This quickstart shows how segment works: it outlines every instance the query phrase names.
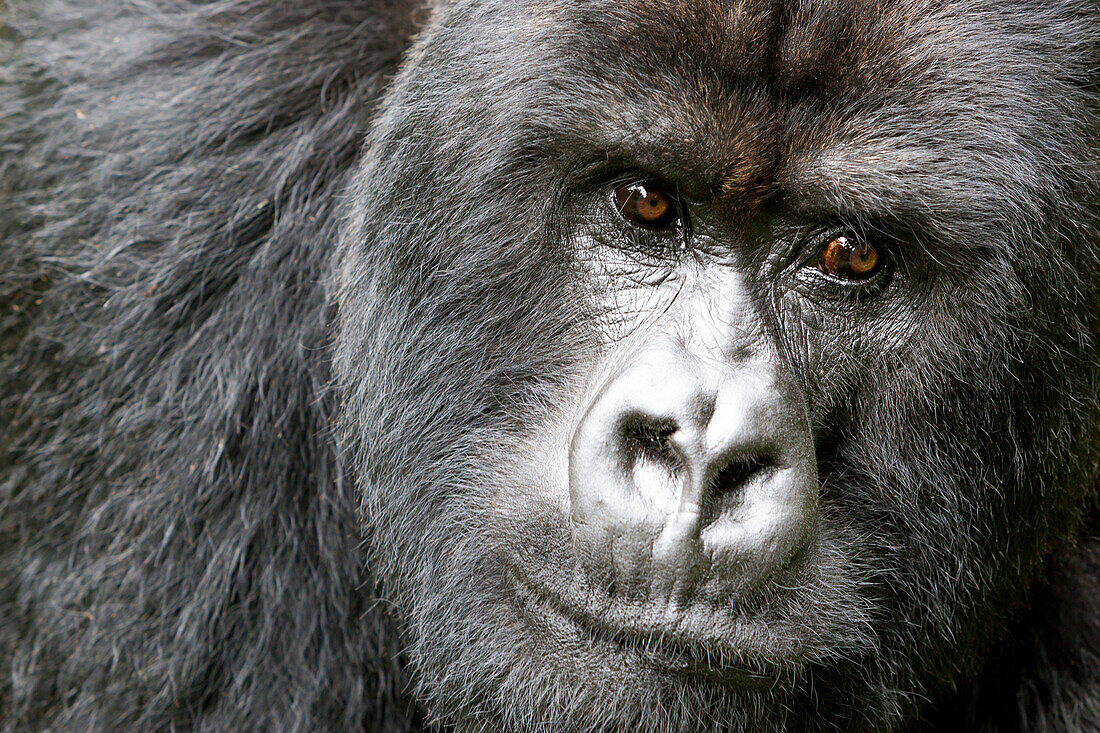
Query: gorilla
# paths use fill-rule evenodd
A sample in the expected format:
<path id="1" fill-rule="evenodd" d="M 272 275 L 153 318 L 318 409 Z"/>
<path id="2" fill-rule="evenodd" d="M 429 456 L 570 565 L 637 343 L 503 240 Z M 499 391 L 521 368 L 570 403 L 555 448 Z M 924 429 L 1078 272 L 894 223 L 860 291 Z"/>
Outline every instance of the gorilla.
<path id="1" fill-rule="evenodd" d="M 559 731 L 1100 731 L 1100 4 L 1080 0 L 5 0 L 0 60 L 0 730 Z"/>

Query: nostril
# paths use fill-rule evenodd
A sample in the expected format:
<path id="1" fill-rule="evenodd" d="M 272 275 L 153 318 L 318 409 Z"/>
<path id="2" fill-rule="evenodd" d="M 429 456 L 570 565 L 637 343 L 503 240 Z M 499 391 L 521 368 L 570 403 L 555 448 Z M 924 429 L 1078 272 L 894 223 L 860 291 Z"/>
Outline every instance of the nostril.
<path id="1" fill-rule="evenodd" d="M 741 453 L 725 457 L 716 469 L 712 466 L 710 476 L 706 483 L 706 489 L 703 493 L 700 511 L 700 521 L 702 526 L 709 526 L 725 515 L 735 515 L 744 498 L 745 490 L 748 486 L 765 480 L 776 471 L 778 464 L 777 457 L 765 453 Z"/>
<path id="2" fill-rule="evenodd" d="M 673 468 L 679 467 L 683 459 L 673 443 L 672 437 L 680 429 L 678 424 L 674 419 L 656 417 L 642 413 L 628 413 L 620 420 L 618 432 L 624 457 L 631 464 L 643 461 L 665 464 Z"/>
<path id="3" fill-rule="evenodd" d="M 719 496 L 734 492 L 754 478 L 774 470 L 777 464 L 775 457 L 767 454 L 743 454 L 726 458 L 719 466 L 717 470 L 713 470 L 707 483 L 707 494 Z"/>
<path id="4" fill-rule="evenodd" d="M 681 430 L 676 420 L 638 412 L 626 413 L 620 420 L 617 433 L 619 442 L 620 470 L 630 477 L 634 488 L 653 505 L 667 511 L 671 510 L 677 497 L 683 492 L 687 478 L 687 459 L 673 437 Z"/>

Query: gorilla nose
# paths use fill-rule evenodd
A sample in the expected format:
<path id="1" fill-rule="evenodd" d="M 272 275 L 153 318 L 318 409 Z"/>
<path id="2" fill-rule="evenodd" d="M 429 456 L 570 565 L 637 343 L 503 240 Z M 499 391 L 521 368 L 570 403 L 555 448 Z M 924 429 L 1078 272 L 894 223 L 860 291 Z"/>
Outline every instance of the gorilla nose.
<path id="1" fill-rule="evenodd" d="M 606 383 L 589 405 L 572 438 L 569 458 L 570 508 L 575 552 L 592 578 L 611 591 L 681 605 L 695 597 L 717 602 L 746 595 L 787 568 L 808 540 L 816 517 L 818 485 L 812 435 L 798 389 L 789 389 L 771 363 L 718 364 L 676 347 L 642 352 Z"/>

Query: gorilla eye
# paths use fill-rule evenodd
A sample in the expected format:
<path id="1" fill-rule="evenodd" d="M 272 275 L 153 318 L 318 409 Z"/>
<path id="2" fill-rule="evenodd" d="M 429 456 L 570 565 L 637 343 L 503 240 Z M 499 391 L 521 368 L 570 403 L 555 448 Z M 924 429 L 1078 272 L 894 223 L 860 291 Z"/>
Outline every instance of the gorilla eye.
<path id="1" fill-rule="evenodd" d="M 618 211 L 626 220 L 638 226 L 650 229 L 666 229 L 676 224 L 680 218 L 676 195 L 665 190 L 658 184 L 651 182 L 635 182 L 619 186 L 613 192 Z"/>
<path id="2" fill-rule="evenodd" d="M 818 261 L 818 269 L 827 274 L 840 278 L 852 280 L 866 279 L 876 272 L 882 259 L 878 251 L 868 243 L 856 242 L 845 236 L 839 236 L 832 239 L 821 251 Z"/>

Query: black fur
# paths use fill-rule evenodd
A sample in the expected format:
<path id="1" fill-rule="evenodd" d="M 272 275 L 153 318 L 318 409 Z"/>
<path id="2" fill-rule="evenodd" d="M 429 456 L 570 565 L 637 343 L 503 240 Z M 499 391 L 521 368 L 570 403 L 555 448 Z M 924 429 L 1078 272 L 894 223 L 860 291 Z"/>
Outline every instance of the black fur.
<path id="1" fill-rule="evenodd" d="M 396 0 L 7 0 L 0 65 L 0 501 L 0 730 L 174 729 L 559 730 L 885 730 L 965 723 L 972 731 L 1082 731 L 1100 728 L 1100 542 L 1093 516 L 1100 472 L 1100 76 L 1100 7 L 1090 0 L 855 3 L 526 0 L 446 0 L 429 7 Z M 774 327 L 806 382 L 823 476 L 820 562 L 804 588 L 754 619 L 767 643 L 800 645 L 802 662 L 774 689 L 750 691 L 654 672 L 641 645 L 578 631 L 539 600 L 518 596 L 509 569 L 538 557 L 547 586 L 571 563 L 567 530 L 551 500 L 535 499 L 547 427 L 558 423 L 601 347 L 584 258 L 595 164 L 676 178 L 729 204 L 733 231 L 750 231 L 782 207 L 828 210 L 855 221 L 888 221 L 908 237 L 896 286 L 877 300 L 819 308 L 796 288 L 774 295 Z"/>

